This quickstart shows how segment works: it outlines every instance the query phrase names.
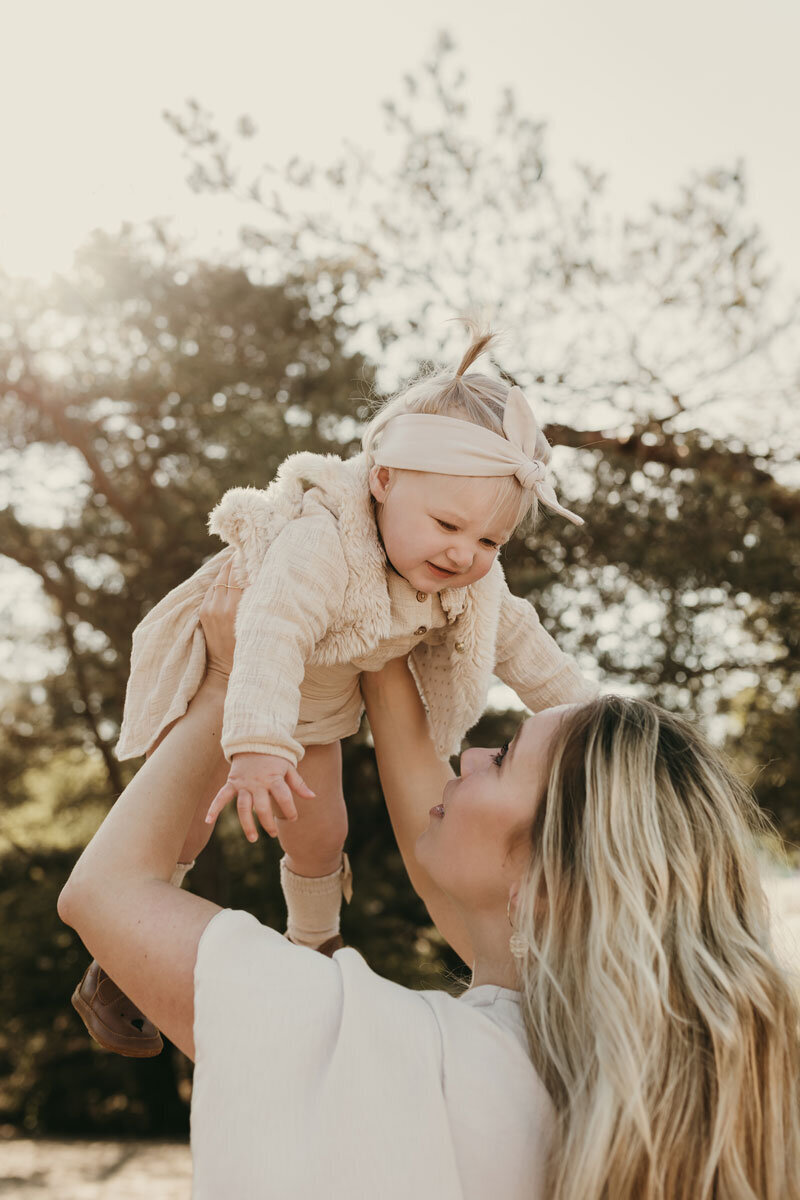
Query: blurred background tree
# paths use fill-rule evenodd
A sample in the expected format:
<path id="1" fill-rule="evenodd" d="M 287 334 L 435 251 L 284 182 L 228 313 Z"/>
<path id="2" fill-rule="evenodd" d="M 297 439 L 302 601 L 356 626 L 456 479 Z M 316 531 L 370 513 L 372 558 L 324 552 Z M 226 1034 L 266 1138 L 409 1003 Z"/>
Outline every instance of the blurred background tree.
<path id="1" fill-rule="evenodd" d="M 466 311 L 483 312 L 508 335 L 492 355 L 495 369 L 524 386 L 548 426 L 564 493 L 587 518 L 582 530 L 543 518 L 535 534 L 513 541 L 504 553 L 511 588 L 535 601 L 551 633 L 604 683 L 694 714 L 737 756 L 788 840 L 798 833 L 798 501 L 794 460 L 798 421 L 798 305 L 769 267 L 759 232 L 749 223 L 742 166 L 698 176 L 639 219 L 616 223 L 603 208 L 603 177 L 584 165 L 567 184 L 551 167 L 544 125 L 521 114 L 507 93 L 480 141 L 467 132 L 467 81 L 446 37 L 387 110 L 387 140 L 378 157 L 353 147 L 326 168 L 294 161 L 283 170 L 254 162 L 258 133 L 247 119 L 226 139 L 196 102 L 167 117 L 181 138 L 197 192 L 229 192 L 250 207 L 236 262 L 193 261 L 166 222 L 91 239 L 70 273 L 45 291 L 0 275 L 0 460 L 8 466 L 0 527 L 9 591 L 23 574 L 36 579 L 49 622 L 36 639 L 48 669 L 4 684 L 0 763 L 6 803 L 0 830 L 3 878 L 0 947 L 0 1121 L 32 1131 L 175 1132 L 186 1128 L 190 1070 L 177 1050 L 143 1064 L 106 1055 L 91 1044 L 67 1003 L 87 956 L 55 916 L 55 898 L 77 854 L 137 764 L 114 759 L 133 628 L 151 605 L 219 548 L 206 534 L 207 513 L 230 485 L 267 485 L 281 459 L 297 449 L 354 454 L 371 393 L 389 394 L 428 360 L 457 358 L 464 332 L 446 320 Z M 344 748 L 357 887 L 344 932 L 380 972 L 422 986 L 458 978 L 458 962 L 444 949 L 408 886 L 386 821 L 365 729 Z M 278 923 L 282 918 L 274 845 L 249 846 L 228 820 L 190 877 L 194 889 Z M 501 742 L 517 720 L 501 691 L 471 739 Z M 5 609 L 8 634 L 17 630 L 21 614 Z"/>

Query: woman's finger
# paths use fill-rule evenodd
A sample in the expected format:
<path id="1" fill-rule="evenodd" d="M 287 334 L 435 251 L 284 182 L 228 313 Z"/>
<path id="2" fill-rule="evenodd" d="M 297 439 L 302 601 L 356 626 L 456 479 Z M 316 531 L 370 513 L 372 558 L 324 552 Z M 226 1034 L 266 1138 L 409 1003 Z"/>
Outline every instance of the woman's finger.
<path id="1" fill-rule="evenodd" d="M 287 783 L 296 794 L 309 798 L 315 798 L 315 794 L 308 786 L 294 767 L 290 767 L 286 774 L 285 779 Z"/>
<path id="2" fill-rule="evenodd" d="M 219 569 L 214 577 L 212 582 L 207 588 L 201 603 L 201 611 L 205 613 L 212 609 L 223 600 L 227 593 L 225 587 L 227 580 L 226 571 L 229 563 L 225 563 Z"/>
<path id="3" fill-rule="evenodd" d="M 227 582 L 237 589 L 244 590 L 245 583 L 243 573 L 241 568 L 239 552 L 235 552 L 231 557 L 229 564 L 230 569 Z"/>
<path id="4" fill-rule="evenodd" d="M 237 792 L 236 788 L 230 783 L 226 783 L 218 792 L 211 804 L 205 818 L 206 823 L 212 824 L 221 812 L 232 799 L 236 796 Z"/>
<path id="5" fill-rule="evenodd" d="M 238 790 L 237 805 L 237 810 L 241 826 L 245 834 L 249 841 L 253 842 L 257 840 L 258 834 L 253 815 L 253 798 L 250 792 L 245 789 Z"/>

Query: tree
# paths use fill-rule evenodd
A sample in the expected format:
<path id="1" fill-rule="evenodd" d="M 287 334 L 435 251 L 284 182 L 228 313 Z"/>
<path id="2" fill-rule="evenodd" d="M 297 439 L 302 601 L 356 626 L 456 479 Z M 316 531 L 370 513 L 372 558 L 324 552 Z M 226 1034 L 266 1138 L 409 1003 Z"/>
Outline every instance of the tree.
<path id="1" fill-rule="evenodd" d="M 38 580 L 52 622 L 40 640 L 51 657 L 43 679 L 7 685 L 0 733 L 0 771 L 8 803 L 0 834 L 4 870 L 0 1057 L 12 1082 L 0 1099 L 5 1118 L 40 1130 L 62 1128 L 59 1103 L 68 1081 L 86 1100 L 74 1120 L 98 1129 L 168 1130 L 185 1121 L 186 1065 L 175 1055 L 147 1071 L 93 1054 L 64 1004 L 83 961 L 76 941 L 56 923 L 55 896 L 81 843 L 130 775 L 114 755 L 133 628 L 150 606 L 219 547 L 206 535 L 205 516 L 229 485 L 264 484 L 292 449 L 354 451 L 369 392 L 393 390 L 428 357 L 456 357 L 462 333 L 444 319 L 486 305 L 510 336 L 494 357 L 494 368 L 523 386 L 547 421 L 564 496 L 588 518 L 581 531 L 543 517 L 537 533 L 514 540 L 504 554 L 511 587 L 534 600 L 551 632 L 610 684 L 698 714 L 729 741 L 788 836 L 798 827 L 798 500 L 791 469 L 797 426 L 797 300 L 784 289 L 747 214 L 743 169 L 717 170 L 690 180 L 674 201 L 617 224 L 603 209 L 603 176 L 581 165 L 570 191 L 549 165 L 545 126 L 519 112 L 512 95 L 504 95 L 485 141 L 469 131 L 466 80 L 446 40 L 387 111 L 389 137 L 378 162 L 354 147 L 325 170 L 295 161 L 282 174 L 269 165 L 250 179 L 235 155 L 253 154 L 255 128 L 245 120 L 229 146 L 197 103 L 169 118 L 186 142 L 195 188 L 239 195 L 258 215 L 242 227 L 240 252 L 230 263 L 192 262 L 164 223 L 91 240 L 75 266 L 46 293 L 0 275 L 0 342 L 0 461 L 18 464 L 0 504 L 0 545 L 11 570 Z M 350 847 L 359 884 L 344 929 L 377 969 L 403 982 L 430 982 L 457 969 L 407 885 L 380 799 L 365 733 L 345 746 L 345 789 L 352 803 Z M 230 825 L 202 857 L 192 885 L 273 921 L 281 916 L 274 846 L 249 847 Z M 470 736 L 475 744 L 501 742 L 515 724 L 512 714 L 489 712 Z M 38 512 L 17 484 L 33 473 L 58 501 L 59 518 Z M 58 469 L 66 462 L 72 482 L 61 496 Z M 33 883 L 37 904 L 19 903 Z"/>
<path id="2" fill-rule="evenodd" d="M 241 229 L 241 259 L 248 269 L 270 279 L 279 263 L 303 264 L 320 296 L 345 271 L 342 316 L 351 329 L 351 342 L 372 355 L 381 388 L 394 388 L 426 357 L 456 357 L 458 331 L 446 321 L 466 309 L 488 311 L 509 337 L 494 366 L 526 389 L 547 421 L 566 495 L 583 497 L 587 528 L 578 532 L 549 521 L 539 536 L 511 546 L 506 565 L 513 588 L 533 597 L 559 641 L 599 665 L 607 682 L 696 713 L 714 727 L 736 705 L 740 721 L 729 743 L 747 764 L 748 712 L 757 724 L 791 727 L 800 687 L 798 640 L 799 501 L 794 470 L 800 430 L 800 299 L 782 280 L 748 211 L 743 164 L 692 175 L 672 199 L 654 203 L 641 216 L 614 219 L 604 207 L 604 175 L 579 163 L 571 180 L 562 180 L 549 161 L 546 124 L 520 112 L 511 91 L 502 96 L 489 134 L 476 137 L 469 105 L 469 85 L 450 38 L 443 34 L 419 71 L 405 79 L 402 97 L 386 103 L 387 139 L 378 154 L 352 146 L 324 168 L 294 159 L 283 169 L 256 163 L 254 122 L 245 118 L 232 138 L 226 138 L 196 100 L 167 118 L 184 143 L 194 190 L 238 197 L 249 213 Z M 800 776 L 789 768 L 778 813 L 787 832 L 798 822 Z"/>
<path id="3" fill-rule="evenodd" d="M 0 766 L 5 802 L 0 841 L 3 868 L 0 1007 L 3 1013 L 0 1053 L 9 1080 L 0 1098 L 0 1118 L 36 1130 L 166 1133 L 186 1128 L 188 1066 L 176 1051 L 143 1067 L 95 1052 L 69 1007 L 69 996 L 87 962 L 84 950 L 58 920 L 54 902 L 74 859 L 132 773 L 132 763 L 119 764 L 113 751 L 122 711 L 133 628 L 153 604 L 222 547 L 206 530 L 207 514 L 229 486 L 266 485 L 285 456 L 295 450 L 351 449 L 354 414 L 371 380 L 362 356 L 344 351 L 335 294 L 327 314 L 312 313 L 302 277 L 270 285 L 253 283 L 241 268 L 190 261 L 158 224 L 147 234 L 128 229 L 117 239 L 97 234 L 79 257 L 74 276 L 59 278 L 45 295 L 7 277 L 0 282 L 10 320 L 0 329 L 0 457 L 17 471 L 0 509 L 0 543 L 8 581 L 25 572 L 37 578 L 51 623 L 42 640 L 51 662 L 42 679 L 6 685 L 0 736 Z M 255 910 L 276 923 L 281 917 L 275 853 L 264 845 L 244 859 L 231 828 L 202 855 L 191 884 L 208 896 Z M 36 511 L 31 475 L 40 491 L 65 470 L 69 488 Z"/>
<path id="4" fill-rule="evenodd" d="M 112 753 L 127 676 L 131 631 L 148 608 L 221 546 L 206 530 L 206 515 L 230 485 L 266 485 L 285 455 L 299 449 L 327 450 L 358 403 L 357 391 L 369 385 L 362 356 L 344 353 L 334 300 L 329 316 L 312 315 L 302 279 L 289 279 L 278 285 L 255 285 L 241 268 L 183 261 L 179 247 L 157 226 L 146 252 L 130 229 L 117 241 L 98 234 L 78 260 L 75 278 L 58 278 L 47 296 L 23 297 L 7 279 L 7 310 L 15 312 L 0 348 L 0 374 L 4 379 L 0 452 L 16 451 L 23 472 L 42 450 L 54 449 L 73 466 L 72 511 L 41 524 L 19 517 L 13 496 L 0 512 L 2 554 L 38 576 L 54 617 L 49 643 L 60 648 L 65 669 L 49 682 L 47 752 L 78 740 L 102 753 L 111 789 L 119 792 L 124 776 Z M 37 750 L 24 734 L 26 756 Z"/>

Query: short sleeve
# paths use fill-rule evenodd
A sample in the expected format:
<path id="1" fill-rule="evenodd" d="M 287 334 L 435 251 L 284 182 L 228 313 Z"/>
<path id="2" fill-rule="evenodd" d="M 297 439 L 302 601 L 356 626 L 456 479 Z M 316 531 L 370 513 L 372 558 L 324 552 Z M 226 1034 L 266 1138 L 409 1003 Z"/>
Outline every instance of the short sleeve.
<path id="1" fill-rule="evenodd" d="M 195 1178 L 194 1199 L 294 1195 L 405 1197 L 411 1195 L 461 1196 L 442 1086 L 441 1037 L 431 1008 L 421 996 L 374 974 L 354 949 L 341 950 L 332 959 L 293 944 L 243 911 L 223 910 L 212 919 L 200 939 L 195 970 L 195 1067 L 191 1124 Z M 408 1163 L 410 1148 L 420 1161 Z"/>
<path id="2" fill-rule="evenodd" d="M 322 1054 L 328 1032 L 333 1036 L 341 1018 L 340 972 L 330 958 L 295 946 L 275 930 L 259 923 L 250 913 L 225 909 L 210 921 L 200 940 L 195 971 L 195 1010 L 194 1029 L 197 1062 L 214 1059 L 218 1085 L 225 1085 L 224 1076 L 228 1063 L 236 1075 L 236 1088 L 241 1088 L 241 1064 L 252 1050 L 255 1038 L 263 1040 L 274 1059 L 277 1046 L 303 1043 L 303 1054 L 313 1060 Z M 300 1049 L 294 1055 L 296 1068 Z"/>

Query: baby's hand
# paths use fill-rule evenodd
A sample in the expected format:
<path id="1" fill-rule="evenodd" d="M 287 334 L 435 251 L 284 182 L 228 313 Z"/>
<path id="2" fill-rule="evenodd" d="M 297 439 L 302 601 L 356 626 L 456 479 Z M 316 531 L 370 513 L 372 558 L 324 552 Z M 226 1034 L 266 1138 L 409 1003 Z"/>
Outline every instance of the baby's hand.
<path id="1" fill-rule="evenodd" d="M 242 829 L 251 842 L 257 840 L 258 835 L 253 816 L 255 810 L 262 826 L 270 836 L 278 836 L 273 805 L 277 807 L 286 820 L 296 820 L 297 812 L 292 796 L 292 790 L 302 797 L 313 798 L 315 794 L 310 790 L 290 762 L 282 757 L 258 753 L 241 753 L 232 755 L 232 763 L 227 782 L 213 800 L 205 819 L 207 823 L 213 824 L 228 802 L 237 796 L 237 811 Z"/>

